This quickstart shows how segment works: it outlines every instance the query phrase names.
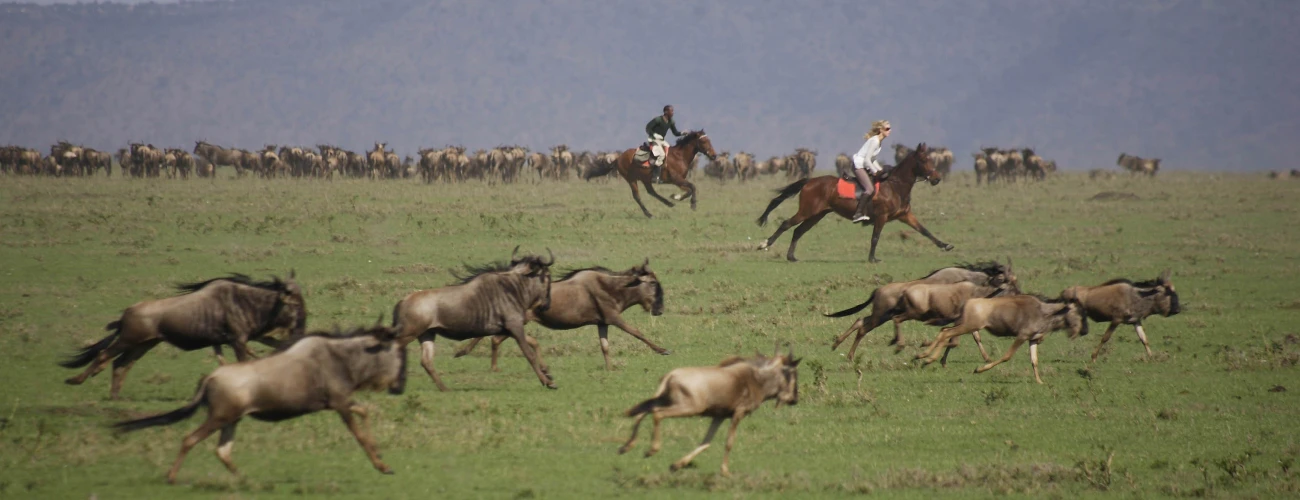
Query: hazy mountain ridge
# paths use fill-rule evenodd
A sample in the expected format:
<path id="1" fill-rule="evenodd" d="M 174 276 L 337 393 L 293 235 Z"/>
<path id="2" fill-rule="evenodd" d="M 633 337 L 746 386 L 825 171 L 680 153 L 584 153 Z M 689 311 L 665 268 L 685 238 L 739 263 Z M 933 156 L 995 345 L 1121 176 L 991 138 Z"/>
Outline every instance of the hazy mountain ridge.
<path id="1" fill-rule="evenodd" d="M 783 2 L 506 2 L 481 5 L 450 2 L 283 0 L 142 5 L 0 6 L 0 116 L 0 142 L 43 147 L 62 138 L 109 150 L 133 140 L 188 147 L 198 138 L 252 149 L 266 143 L 333 143 L 360 150 L 381 139 L 406 154 L 418 147 L 456 143 L 477 147 L 516 143 L 535 148 L 563 142 L 584 150 L 627 147 L 639 140 L 642 126 L 665 102 L 677 104 L 682 126 L 707 128 L 719 149 L 745 149 L 764 156 L 810 145 L 829 163 L 832 153 L 856 149 L 869 119 L 888 116 L 899 130 L 891 140 L 912 144 L 923 140 L 951 146 L 967 168 L 969 151 L 980 144 L 1034 146 L 1066 167 L 1110 166 L 1119 151 L 1164 157 L 1168 167 L 1285 167 L 1296 155 L 1299 57 L 1284 47 L 1300 46 L 1300 37 L 1284 29 L 1296 24 L 1298 8 L 1280 2 L 1252 10 L 1200 3 L 990 2 L 981 4 L 820 2 L 796 9 Z"/>

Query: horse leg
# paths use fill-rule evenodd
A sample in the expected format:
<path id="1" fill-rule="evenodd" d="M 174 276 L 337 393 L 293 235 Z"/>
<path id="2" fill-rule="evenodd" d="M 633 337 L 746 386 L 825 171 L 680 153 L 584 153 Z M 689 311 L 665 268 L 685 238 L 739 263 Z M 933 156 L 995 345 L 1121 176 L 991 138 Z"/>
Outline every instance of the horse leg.
<path id="1" fill-rule="evenodd" d="M 674 472 L 688 466 L 693 460 L 698 455 L 710 447 L 711 442 L 725 417 L 713 417 L 705 436 L 699 445 L 693 450 L 670 466 L 670 471 Z"/>
<path id="2" fill-rule="evenodd" d="M 216 452 L 218 458 L 223 463 L 230 473 L 238 475 L 238 470 L 232 459 L 233 442 L 238 421 L 229 424 L 221 429 L 218 446 Z"/>
<path id="3" fill-rule="evenodd" d="M 881 215 L 881 216 L 873 219 L 874 223 L 869 254 L 869 263 L 877 263 L 881 262 L 875 255 L 878 242 L 884 226 L 889 220 L 886 215 Z"/>
<path id="4" fill-rule="evenodd" d="M 430 333 L 420 334 L 418 338 L 421 344 L 421 363 L 423 367 L 433 380 L 441 392 L 448 392 L 447 388 L 443 383 L 435 370 L 434 362 L 436 351 L 436 347 L 435 342 L 436 338 L 436 334 Z"/>
<path id="5" fill-rule="evenodd" d="M 652 183 L 648 181 L 642 181 L 646 189 L 647 193 L 654 197 L 669 207 L 675 207 L 675 204 L 658 194 L 654 187 Z"/>
<path id="6" fill-rule="evenodd" d="M 916 230 L 929 239 L 938 247 L 946 251 L 950 251 L 954 248 L 953 245 L 943 242 L 929 232 L 916 218 L 909 210 L 900 220 L 909 226 Z"/>
<path id="7" fill-rule="evenodd" d="M 340 416 L 371 461 L 375 469 L 385 474 L 393 474 L 392 469 L 383 462 L 378 453 L 376 445 L 368 432 L 367 417 L 364 407 L 350 402 L 346 406 L 337 410 Z"/>
<path id="8" fill-rule="evenodd" d="M 787 260 L 791 262 L 798 262 L 794 255 L 798 241 L 802 236 L 805 233 L 815 225 L 831 211 L 827 209 L 808 218 L 796 228 L 792 236 L 792 240 L 787 251 Z"/>
<path id="9" fill-rule="evenodd" d="M 796 215 L 782 222 L 778 228 L 757 250 L 766 250 L 787 230 L 805 220 L 798 215 L 797 213 Z"/>
<path id="10" fill-rule="evenodd" d="M 644 215 L 648 218 L 652 218 L 652 215 L 645 206 L 641 199 L 639 189 L 637 185 L 635 180 L 628 180 L 629 185 L 633 195 L 634 199 L 642 210 Z"/>
<path id="11" fill-rule="evenodd" d="M 1112 322 L 1103 335 L 1100 342 L 1092 355 L 1091 359 L 1092 363 L 1096 361 L 1102 348 L 1109 339 L 1119 325 L 1119 322 Z"/>
<path id="12" fill-rule="evenodd" d="M 113 363 L 113 367 L 110 395 L 110 399 L 117 400 L 126 375 L 134 363 L 150 350 L 160 343 L 162 339 L 155 339 L 148 342 L 134 346 L 117 358 Z"/>

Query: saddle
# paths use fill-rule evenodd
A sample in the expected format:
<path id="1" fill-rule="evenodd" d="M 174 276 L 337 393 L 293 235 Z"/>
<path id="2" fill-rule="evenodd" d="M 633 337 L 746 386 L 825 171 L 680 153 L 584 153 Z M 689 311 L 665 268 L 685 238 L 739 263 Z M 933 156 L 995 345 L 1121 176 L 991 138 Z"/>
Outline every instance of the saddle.
<path id="1" fill-rule="evenodd" d="M 861 197 L 865 190 L 855 181 L 851 181 L 840 178 L 837 183 L 836 189 L 838 197 L 849 199 L 857 199 Z M 880 188 L 880 179 L 873 179 L 874 183 L 875 192 L 879 192 Z"/>
<path id="2" fill-rule="evenodd" d="M 650 161 L 652 157 L 651 148 L 651 144 L 648 142 L 644 142 L 635 150 L 633 160 L 639 162 L 646 167 L 650 166 Z"/>

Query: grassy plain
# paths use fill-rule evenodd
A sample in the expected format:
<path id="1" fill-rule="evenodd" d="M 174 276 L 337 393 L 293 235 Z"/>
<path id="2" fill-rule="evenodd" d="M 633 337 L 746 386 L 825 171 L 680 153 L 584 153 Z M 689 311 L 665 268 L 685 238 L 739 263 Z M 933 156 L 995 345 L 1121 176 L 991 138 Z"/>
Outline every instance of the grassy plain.
<path id="1" fill-rule="evenodd" d="M 753 224 L 779 180 L 739 185 L 700 180 L 700 210 L 648 205 L 658 218 L 644 220 L 623 183 L 552 182 L 498 187 L 403 182 L 262 180 L 172 181 L 0 178 L 0 498 L 288 497 L 313 494 L 376 498 L 512 498 L 886 495 L 913 497 L 994 495 L 1279 497 L 1300 495 L 1300 370 L 1300 250 L 1300 182 L 1269 181 L 1258 175 L 1172 173 L 1156 179 L 1092 180 L 1069 173 L 1043 183 L 976 188 L 968 173 L 934 187 L 918 185 L 913 202 L 923 223 L 957 249 L 944 254 L 900 224 L 889 225 L 880 247 L 881 265 L 865 263 L 869 232 L 829 217 L 803 239 L 796 265 L 783 260 L 788 234 L 766 253 L 753 250 L 774 229 Z M 660 357 L 622 332 L 611 333 L 617 369 L 604 371 L 594 329 L 552 333 L 531 325 L 561 389 L 544 390 L 511 344 L 501 373 L 489 373 L 485 347 L 469 358 L 451 359 L 451 342 L 440 341 L 439 365 L 452 392 L 440 394 L 414 362 L 406 395 L 361 394 L 373 409 L 372 429 L 395 476 L 375 473 L 336 415 L 318 414 L 279 424 L 244 421 L 233 451 L 244 475 L 229 476 L 214 457 L 215 436 L 192 452 L 175 487 L 162 480 L 182 438 L 200 419 L 118 437 L 104 427 L 113 420 L 178 407 L 215 363 L 210 354 L 159 346 L 135 366 L 118 401 L 107 401 L 107 373 L 75 388 L 61 381 L 76 372 L 55 365 L 64 355 L 104 334 L 102 327 L 135 301 L 171 295 L 170 285 L 238 271 L 260 277 L 296 270 L 305 291 L 312 329 L 374 321 L 408 291 L 447 284 L 456 266 L 506 258 L 517 243 L 533 253 L 553 249 L 560 268 L 600 265 L 622 270 L 648 257 L 666 288 L 666 313 L 659 318 L 631 309 L 625 317 L 674 354 Z M 1076 341 L 1053 335 L 1041 348 L 1044 386 L 1033 383 L 1026 352 L 988 373 L 973 375 L 979 356 L 967 339 L 946 368 L 911 366 L 917 343 L 938 328 L 907 324 L 908 349 L 898 356 L 885 346 L 888 326 L 869 335 L 855 363 L 828 349 L 831 338 L 853 321 L 819 314 L 859 303 L 878 283 L 915 278 L 946 264 L 1012 256 L 1023 288 L 1055 296 L 1065 286 L 1122 277 L 1149 279 L 1170 267 L 1185 310 L 1181 315 L 1146 322 L 1156 355 L 1146 358 L 1131 327 L 1121 327 L 1097 364 L 1086 362 L 1105 325 Z M 644 460 L 648 437 L 629 455 L 614 454 L 631 427 L 621 412 L 652 393 L 659 377 L 674 367 L 713 364 L 728 354 L 771 350 L 774 341 L 791 342 L 802 357 L 800 405 L 763 409 L 741 424 L 729 479 L 720 477 L 721 439 L 688 470 L 669 474 L 667 465 L 695 446 L 707 427 L 705 420 L 669 420 L 662 454 Z M 1103 191 L 1134 194 L 1138 199 L 1088 200 Z M 796 209 L 790 200 L 774 213 L 778 222 Z M 1003 351 L 1011 342 L 994 338 L 992 352 Z"/>

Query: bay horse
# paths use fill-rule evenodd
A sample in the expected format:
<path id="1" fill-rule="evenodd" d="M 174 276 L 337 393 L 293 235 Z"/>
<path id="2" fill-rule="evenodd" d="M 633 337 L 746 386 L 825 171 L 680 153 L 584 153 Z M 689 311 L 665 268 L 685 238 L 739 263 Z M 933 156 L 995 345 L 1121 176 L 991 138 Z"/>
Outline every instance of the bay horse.
<path id="1" fill-rule="evenodd" d="M 675 145 L 667 149 L 661 175 L 662 179 L 675 185 L 685 192 L 672 196 L 679 201 L 684 200 L 689 195 L 691 208 L 696 210 L 696 190 L 694 185 L 687 180 L 687 175 L 697 154 L 703 153 L 711 160 L 715 160 L 717 156 L 705 130 L 690 131 L 678 139 Z M 642 183 L 649 194 L 670 207 L 675 206 L 672 202 L 659 195 L 655 190 L 651 181 L 651 167 L 647 164 L 639 164 L 633 159 L 638 148 L 630 148 L 619 154 L 616 164 L 619 175 L 628 182 L 634 198 L 647 218 L 653 217 L 641 200 L 637 182 Z"/>
<path id="2" fill-rule="evenodd" d="M 881 262 L 874 254 L 884 225 L 892 220 L 900 220 L 931 240 L 939 248 L 950 252 L 954 247 L 936 238 L 921 224 L 911 212 L 910 201 L 911 192 L 918 179 L 924 179 L 936 186 L 941 180 L 941 175 L 935 169 L 926 144 L 922 142 L 878 183 L 878 189 L 870 204 L 869 214 L 874 225 L 869 256 L 869 261 L 873 263 Z M 787 252 L 787 260 L 797 262 L 794 254 L 798 240 L 825 216 L 832 212 L 851 220 L 856 210 L 856 199 L 840 197 L 837 192 L 838 176 L 822 176 L 816 178 L 799 180 L 779 190 L 757 222 L 761 226 L 766 223 L 768 215 L 787 198 L 799 193 L 799 208 L 796 214 L 782 223 L 772 236 L 760 246 L 758 250 L 766 250 L 787 230 L 797 225 Z"/>

